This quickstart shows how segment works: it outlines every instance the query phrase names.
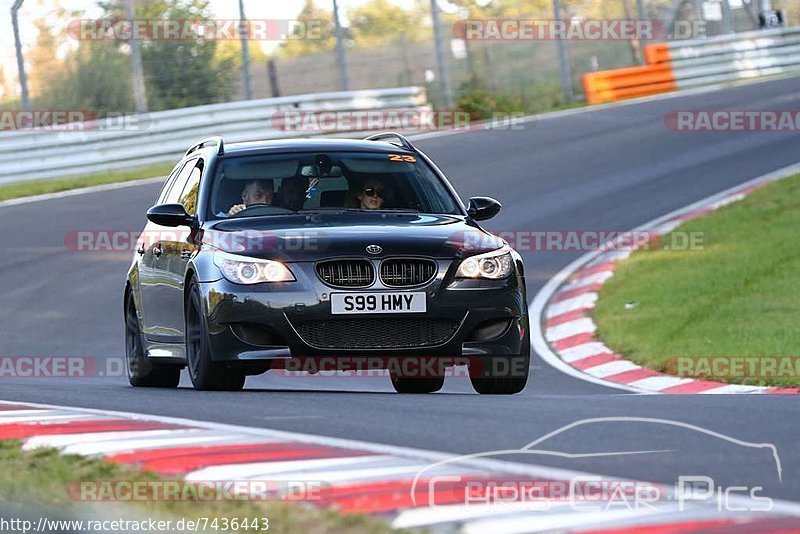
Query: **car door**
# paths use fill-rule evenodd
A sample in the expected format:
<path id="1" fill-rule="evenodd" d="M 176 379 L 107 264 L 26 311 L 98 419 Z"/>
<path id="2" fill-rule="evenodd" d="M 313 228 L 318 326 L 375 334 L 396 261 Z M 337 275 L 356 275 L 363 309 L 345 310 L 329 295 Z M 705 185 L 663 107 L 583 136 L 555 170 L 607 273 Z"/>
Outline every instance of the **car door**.
<path id="1" fill-rule="evenodd" d="M 169 229 L 165 234 L 162 246 L 162 255 L 157 264 L 163 283 L 161 289 L 161 306 L 158 313 L 162 328 L 173 336 L 183 339 L 184 331 L 184 283 L 188 264 L 199 249 L 199 245 L 194 242 L 195 232 L 189 226 Z M 181 174 L 186 174 L 187 178 L 180 194 L 175 197 L 176 202 L 182 204 L 189 215 L 197 217 L 198 196 L 205 162 L 199 158 L 188 164 Z"/>
<path id="2" fill-rule="evenodd" d="M 141 325 L 143 333 L 149 338 L 157 335 L 157 323 L 155 319 L 158 295 L 157 291 L 158 279 L 156 268 L 156 262 L 159 258 L 161 248 L 159 241 L 161 227 L 148 220 L 137 243 L 137 262 L 139 301 L 139 310 L 141 318 Z M 165 204 L 173 189 L 177 188 L 182 191 L 183 185 L 176 186 L 180 173 L 185 166 L 185 162 L 180 162 L 169 175 L 154 205 Z"/>
<path id="3" fill-rule="evenodd" d="M 170 343 L 182 342 L 182 329 L 174 329 L 174 322 L 169 315 L 168 304 L 170 300 L 170 288 L 174 281 L 170 276 L 169 268 L 171 264 L 167 257 L 169 244 L 177 240 L 180 232 L 188 232 L 188 228 L 175 228 L 162 226 L 149 221 L 145 229 L 144 241 L 146 245 L 142 260 L 143 271 L 140 276 L 141 280 L 143 325 L 143 330 L 147 338 L 152 341 Z M 167 194 L 159 198 L 158 203 L 163 204 L 177 203 L 198 160 L 194 159 L 184 163 Z"/>

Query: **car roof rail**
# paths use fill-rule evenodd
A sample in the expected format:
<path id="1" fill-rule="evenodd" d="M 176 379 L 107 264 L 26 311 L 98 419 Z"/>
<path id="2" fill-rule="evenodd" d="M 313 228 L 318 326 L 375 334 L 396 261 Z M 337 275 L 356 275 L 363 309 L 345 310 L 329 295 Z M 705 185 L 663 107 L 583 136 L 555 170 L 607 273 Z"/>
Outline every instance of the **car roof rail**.
<path id="1" fill-rule="evenodd" d="M 204 139 L 198 143 L 195 144 L 188 149 L 184 157 L 196 151 L 209 146 L 218 146 L 217 153 L 219 155 L 224 155 L 224 144 L 222 136 L 215 136 Z"/>
<path id="2" fill-rule="evenodd" d="M 416 152 L 416 149 L 412 143 L 404 136 L 395 132 L 386 132 L 373 135 L 365 138 L 366 141 L 385 141 L 413 152 Z M 399 142 L 386 141 L 389 139 L 394 139 Z"/>

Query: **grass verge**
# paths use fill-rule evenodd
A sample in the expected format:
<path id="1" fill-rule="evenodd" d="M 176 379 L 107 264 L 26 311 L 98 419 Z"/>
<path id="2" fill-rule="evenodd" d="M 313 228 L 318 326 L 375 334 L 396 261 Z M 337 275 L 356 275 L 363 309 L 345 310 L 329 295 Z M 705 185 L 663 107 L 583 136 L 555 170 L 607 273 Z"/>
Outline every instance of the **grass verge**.
<path id="1" fill-rule="evenodd" d="M 174 164 L 166 163 L 145 166 L 124 170 L 103 172 L 67 178 L 51 179 L 28 181 L 0 185 L 0 201 L 11 199 L 58 192 L 85 187 L 143 179 L 168 175 Z"/>
<path id="2" fill-rule="evenodd" d="M 800 174 L 771 184 L 740 201 L 722 208 L 707 216 L 683 224 L 663 239 L 663 243 L 683 242 L 687 236 L 700 236 L 703 245 L 697 250 L 667 250 L 662 246 L 636 252 L 618 266 L 614 276 L 602 288 L 595 313 L 599 336 L 614 350 L 641 365 L 667 373 L 751 385 L 794 386 L 800 385 L 800 277 L 800 247 L 796 246 L 800 217 L 800 179 Z"/>
<path id="3" fill-rule="evenodd" d="M 260 528 L 254 529 L 251 522 L 247 528 L 231 529 L 211 528 L 213 519 L 218 518 L 218 527 L 224 523 L 222 518 L 248 520 L 268 518 L 268 532 L 353 533 L 383 533 L 392 531 L 385 523 L 361 515 L 339 515 L 331 510 L 307 506 L 301 503 L 231 500 L 166 502 L 155 500 L 131 502 L 88 502 L 74 499 L 76 494 L 69 491 L 70 485 L 82 481 L 157 481 L 161 479 L 152 474 L 102 460 L 72 455 L 60 455 L 55 449 L 39 449 L 23 452 L 19 441 L 0 441 L 0 517 L 16 516 L 36 519 L 41 516 L 50 519 L 97 521 L 116 519 L 128 521 L 171 520 L 173 527 L 182 519 L 195 521 L 207 517 L 208 532 L 251 532 L 264 529 L 264 524 L 259 521 Z"/>

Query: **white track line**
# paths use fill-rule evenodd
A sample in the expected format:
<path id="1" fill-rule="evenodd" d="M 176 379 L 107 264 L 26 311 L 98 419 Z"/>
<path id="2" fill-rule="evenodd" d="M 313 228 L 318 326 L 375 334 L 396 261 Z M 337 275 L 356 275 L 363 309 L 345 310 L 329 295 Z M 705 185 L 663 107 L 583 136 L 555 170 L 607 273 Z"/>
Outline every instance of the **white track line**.
<path id="1" fill-rule="evenodd" d="M 762 393 L 765 388 L 758 386 L 751 386 L 734 384 L 731 384 L 708 390 L 703 393 L 712 395 L 717 394 L 741 394 Z"/>
<path id="2" fill-rule="evenodd" d="M 128 440 L 122 440 L 118 442 L 99 442 L 71 445 L 63 449 L 63 454 L 98 455 L 107 455 L 117 453 L 133 452 L 139 450 L 144 450 L 175 447 L 180 446 L 211 446 L 227 444 L 240 443 L 243 436 L 211 434 L 203 436 L 177 436 L 158 439 L 154 438 L 148 439 L 144 438 Z"/>
<path id="3" fill-rule="evenodd" d="M 51 193 L 39 195 L 18 198 L 0 201 L 0 208 L 5 207 L 64 198 L 74 196 L 115 190 L 161 183 L 165 180 L 166 176 L 151 178 L 86 187 Z"/>
<path id="4" fill-rule="evenodd" d="M 546 329 L 546 337 L 549 341 L 554 342 L 581 334 L 590 333 L 594 333 L 596 330 L 596 326 L 593 320 L 589 318 L 584 318 L 571 321 Z"/>
<path id="5" fill-rule="evenodd" d="M 489 532 L 496 534 L 521 534 L 535 532 L 557 531 L 562 528 L 572 531 L 578 527 L 585 526 L 600 529 L 604 523 L 652 515 L 658 513 L 653 510 L 605 510 L 593 512 L 583 512 L 577 513 L 573 510 L 563 514 L 523 515 L 517 517 L 489 519 L 470 522 L 463 526 L 460 532 L 464 534 L 482 534 Z"/>
<path id="6" fill-rule="evenodd" d="M 641 369 L 641 367 L 627 360 L 619 360 L 595 366 L 585 370 L 585 372 L 595 377 L 602 378 L 624 372 Z"/>
<path id="7" fill-rule="evenodd" d="M 535 512 L 536 516 L 529 516 L 532 521 L 544 514 L 546 510 L 568 506 L 567 502 L 528 500 L 530 501 L 484 504 L 454 505 L 414 508 L 401 511 L 392 522 L 391 526 L 396 529 L 420 528 L 433 525 L 448 523 L 461 523 L 488 517 L 500 517 L 511 514 L 515 515 L 525 512 Z"/>
<path id="8" fill-rule="evenodd" d="M 564 289 L 569 290 L 577 289 L 598 283 L 604 283 L 613 276 L 614 272 L 613 270 L 606 270 L 608 271 L 603 271 L 580 278 L 568 284 Z"/>
<path id="9" fill-rule="evenodd" d="M 58 448 L 58 449 L 72 445 L 81 444 L 103 442 L 107 443 L 134 438 L 143 438 L 163 436 L 168 436 L 182 433 L 188 431 L 156 430 L 149 430 L 145 431 L 125 431 L 97 432 L 76 434 L 43 435 L 31 437 L 27 439 L 23 447 L 24 450 L 30 450 L 43 447 Z"/>
<path id="10" fill-rule="evenodd" d="M 399 477 L 412 478 L 427 465 L 423 463 L 410 463 L 403 465 L 390 466 L 397 461 L 392 460 L 379 465 L 366 466 L 362 469 L 346 469 L 327 471 L 289 472 L 282 474 L 274 474 L 269 477 L 270 482 L 323 482 L 333 485 L 344 485 L 358 483 L 365 483 L 395 480 Z M 389 467 L 383 467 L 388 463 Z M 457 473 L 463 473 L 463 469 Z M 454 470 L 448 473 L 453 474 Z"/>
<path id="11" fill-rule="evenodd" d="M 45 413 L 41 409 L 33 409 L 29 410 L 20 410 L 0 411 L 0 424 L 2 424 L 3 419 L 9 417 L 22 416 L 26 415 L 39 414 Z M 51 410 L 46 412 L 47 413 L 54 413 L 58 411 Z"/>
<path id="12" fill-rule="evenodd" d="M 28 415 L 3 417 L 0 421 L 0 426 L 7 424 L 17 424 L 21 423 L 38 424 L 53 424 L 69 422 L 75 420 L 83 420 L 88 421 L 101 419 L 96 416 L 84 414 L 50 413 L 43 413 L 40 415 Z"/>
<path id="13" fill-rule="evenodd" d="M 598 297 L 597 293 L 591 292 L 593 293 L 586 293 L 579 296 L 560 301 L 548 307 L 546 319 L 548 319 L 570 312 L 594 307 Z"/>
<path id="14" fill-rule="evenodd" d="M 690 378 L 683 378 L 668 376 L 653 376 L 632 382 L 628 384 L 632 387 L 639 388 L 650 391 L 661 391 L 668 388 L 695 381 Z"/>
<path id="15" fill-rule="evenodd" d="M 599 342 L 589 342 L 591 343 L 586 343 L 560 351 L 561 356 L 563 360 L 571 363 L 594 356 L 597 356 L 603 354 L 613 354 L 613 352 L 603 344 Z"/>
<path id="16" fill-rule="evenodd" d="M 210 481 L 258 479 L 280 473 L 306 471 L 317 469 L 327 469 L 365 464 L 380 459 L 388 459 L 393 457 L 386 455 L 371 455 L 365 456 L 282 461 L 262 462 L 205 467 L 186 474 L 185 479 L 191 481 Z"/>

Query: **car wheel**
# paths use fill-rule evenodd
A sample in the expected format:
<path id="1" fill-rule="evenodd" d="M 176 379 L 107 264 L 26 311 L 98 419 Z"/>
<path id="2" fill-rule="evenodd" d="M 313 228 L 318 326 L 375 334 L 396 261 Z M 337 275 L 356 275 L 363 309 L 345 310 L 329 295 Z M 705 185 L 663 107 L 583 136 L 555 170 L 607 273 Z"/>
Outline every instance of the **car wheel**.
<path id="1" fill-rule="evenodd" d="M 190 377 L 195 390 L 239 391 L 244 387 L 246 376 L 244 372 L 231 369 L 212 360 L 209 336 L 207 325 L 202 309 L 200 293 L 196 281 L 191 281 L 189 288 L 189 294 L 186 305 L 185 321 L 187 365 Z"/>
<path id="2" fill-rule="evenodd" d="M 503 395 L 509 395 L 518 393 L 524 390 L 529 377 L 530 359 L 530 348 L 529 335 L 527 332 L 523 344 L 523 354 L 511 356 L 492 356 L 485 359 L 484 364 L 478 368 L 470 367 L 470 380 L 475 391 L 480 394 Z"/>
<path id="3" fill-rule="evenodd" d="M 394 373 L 390 373 L 393 388 L 398 393 L 421 394 L 432 393 L 438 391 L 443 387 L 444 381 L 444 377 L 427 377 L 423 378 L 417 377 L 404 377 Z"/>
<path id="4" fill-rule="evenodd" d="M 130 292 L 126 298 L 125 315 L 126 369 L 130 385 L 137 387 L 149 387 L 174 388 L 178 386 L 180 379 L 180 367 L 174 366 L 155 366 L 145 355 L 140 326 L 133 297 Z"/>
<path id="5" fill-rule="evenodd" d="M 471 377 L 471 383 L 476 392 L 480 394 L 501 395 L 509 395 L 521 392 L 526 387 L 528 376 L 521 377 Z"/>

